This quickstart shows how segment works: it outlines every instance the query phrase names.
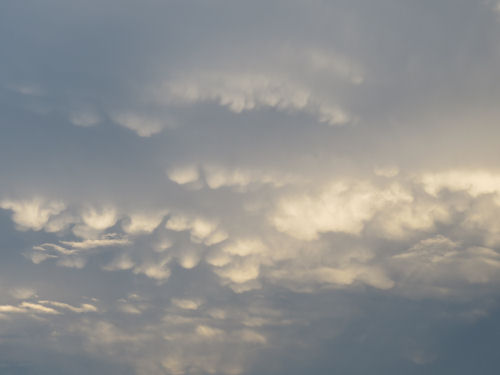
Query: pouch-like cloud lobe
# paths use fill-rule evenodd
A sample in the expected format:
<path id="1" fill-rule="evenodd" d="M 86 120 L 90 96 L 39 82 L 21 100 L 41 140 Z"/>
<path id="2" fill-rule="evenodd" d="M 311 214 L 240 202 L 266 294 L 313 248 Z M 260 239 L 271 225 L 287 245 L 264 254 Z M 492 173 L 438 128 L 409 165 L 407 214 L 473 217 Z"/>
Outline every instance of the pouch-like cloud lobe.
<path id="1" fill-rule="evenodd" d="M 500 179 L 498 138 L 500 53 L 498 4 L 494 1 L 314 1 L 190 2 L 168 1 L 6 1 L 0 5 L 0 44 L 4 46 L 0 66 L 0 370 L 15 374 L 51 373 L 162 374 L 402 374 L 497 374 L 500 364 L 493 350 L 498 339 L 500 268 Z"/>

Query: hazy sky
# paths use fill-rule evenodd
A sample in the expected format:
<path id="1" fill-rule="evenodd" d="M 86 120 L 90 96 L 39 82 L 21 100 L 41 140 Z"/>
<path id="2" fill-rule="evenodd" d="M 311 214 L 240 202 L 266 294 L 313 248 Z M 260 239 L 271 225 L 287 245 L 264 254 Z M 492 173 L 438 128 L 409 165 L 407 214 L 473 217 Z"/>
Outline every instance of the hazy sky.
<path id="1" fill-rule="evenodd" d="M 0 374 L 248 375 L 415 374 L 499 374 L 500 306 L 500 4 L 492 0 L 232 0 L 1 0 L 0 5 Z"/>

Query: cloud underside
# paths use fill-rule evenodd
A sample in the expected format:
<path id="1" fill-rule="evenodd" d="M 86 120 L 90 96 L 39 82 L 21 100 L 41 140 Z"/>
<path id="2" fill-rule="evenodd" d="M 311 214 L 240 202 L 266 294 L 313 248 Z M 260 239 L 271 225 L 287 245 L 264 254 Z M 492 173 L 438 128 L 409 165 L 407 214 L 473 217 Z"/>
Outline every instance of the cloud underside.
<path id="1" fill-rule="evenodd" d="M 499 204 L 500 178 L 493 171 L 455 170 L 407 174 L 403 171 L 381 174 L 377 168 L 366 178 L 341 177 L 318 184 L 296 173 L 284 176 L 281 171 L 206 167 L 200 163 L 193 167 L 184 165 L 169 169 L 165 178 L 192 198 L 222 193 L 234 201 L 231 212 L 192 205 L 180 207 L 173 201 L 157 207 L 126 210 L 115 203 L 106 204 L 65 202 L 38 197 L 23 200 L 5 199 L 0 203 L 20 233 L 50 234 L 55 236 L 53 241 L 35 243 L 22 254 L 37 267 L 44 265 L 55 270 L 59 267 L 84 271 L 94 264 L 103 272 L 125 273 L 132 278 L 146 278 L 154 287 L 165 287 L 175 280 L 176 270 L 183 269 L 196 279 L 196 274 L 208 271 L 217 288 L 244 296 L 252 292 L 265 293 L 276 288 L 311 295 L 341 290 L 354 291 L 375 289 L 399 298 L 474 301 L 478 292 L 488 295 L 500 282 L 500 255 L 496 249 L 500 240 Z M 114 353 L 132 342 L 139 342 L 133 366 L 137 372 L 194 373 L 200 371 L 230 374 L 243 373 L 250 358 L 243 354 L 252 347 L 264 350 L 272 339 L 263 327 L 304 324 L 307 316 L 294 321 L 284 309 L 256 311 L 251 317 L 236 311 L 230 305 L 215 307 L 204 293 L 174 297 L 161 308 L 146 296 L 135 296 L 102 302 L 107 306 L 102 310 L 92 301 L 72 304 L 49 300 L 28 288 L 15 288 L 10 294 L 23 301 L 0 305 L 0 315 L 5 323 L 16 319 L 51 320 L 68 332 L 86 337 L 85 349 L 90 353 Z M 154 313 L 155 321 L 128 328 L 109 319 L 114 314 L 137 316 Z M 169 355 L 157 357 L 144 349 L 160 339 Z M 480 318 L 486 313 L 482 309 L 463 313 L 470 319 Z M 221 355 L 220 350 L 234 353 L 236 359 Z M 218 173 L 218 184 L 213 183 L 210 173 Z M 76 322 L 67 327 L 63 320 L 68 318 Z"/>
<path id="2" fill-rule="evenodd" d="M 112 259 L 101 266 L 105 271 L 128 270 L 163 283 L 168 279 L 175 264 L 186 269 L 193 269 L 204 264 L 219 278 L 221 284 L 239 292 L 262 288 L 265 282 L 293 289 L 313 292 L 328 288 L 344 288 L 362 284 L 399 293 L 413 293 L 416 287 L 427 293 L 467 293 L 464 285 L 497 283 L 499 263 L 496 250 L 500 239 L 498 219 L 500 183 L 497 175 L 484 171 L 454 171 L 407 176 L 401 174 L 380 179 L 374 172 L 372 180 L 345 178 L 313 186 L 298 176 L 282 180 L 271 172 L 253 173 L 253 177 L 241 178 L 235 187 L 234 179 L 226 178 L 227 183 L 201 185 L 197 190 L 188 189 L 186 180 L 182 180 L 188 194 L 194 196 L 224 188 L 234 189 L 225 193 L 239 201 L 238 226 L 231 222 L 232 216 L 204 212 L 193 207 L 186 210 L 166 206 L 149 211 L 120 211 L 119 207 L 75 206 L 71 204 L 37 198 L 29 200 L 3 200 L 1 206 L 12 213 L 11 217 L 18 229 L 59 233 L 59 241 L 35 244 L 24 256 L 36 264 L 48 261 L 64 267 L 83 268 L 89 259 L 107 251 Z M 399 249 L 389 252 L 383 248 L 399 242 Z M 225 171 L 225 176 L 246 175 L 244 171 L 233 172 Z M 255 187 L 249 191 L 241 188 L 251 184 Z M 413 280 L 406 273 L 409 266 L 412 270 Z M 179 183 L 179 173 L 170 178 Z M 426 280 L 418 278 L 418 274 L 427 275 Z M 253 228 L 258 224 L 261 229 L 257 233 Z M 267 181 L 277 181 L 270 186 Z"/>
<path id="3" fill-rule="evenodd" d="M 333 373 L 471 373 L 461 360 L 475 363 L 479 352 L 486 370 L 499 367 L 486 347 L 499 339 L 485 327 L 497 326 L 500 277 L 500 179 L 498 142 L 500 45 L 495 37 L 500 31 L 499 3 L 444 0 L 425 4 L 392 1 L 320 2 L 259 1 L 222 3 L 146 1 L 140 3 L 51 1 L 7 2 L 0 12 L 0 43 L 5 49 L 0 75 L 0 368 L 10 373 L 77 373 L 84 362 L 96 373 L 154 375 Z M 74 358 L 76 368 L 66 371 L 66 364 Z"/>

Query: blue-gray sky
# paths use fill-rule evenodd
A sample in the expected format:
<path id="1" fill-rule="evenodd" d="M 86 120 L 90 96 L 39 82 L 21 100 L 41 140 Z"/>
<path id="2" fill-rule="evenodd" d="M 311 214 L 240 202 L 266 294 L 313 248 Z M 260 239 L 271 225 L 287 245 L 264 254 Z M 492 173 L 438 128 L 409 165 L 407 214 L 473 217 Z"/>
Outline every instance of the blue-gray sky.
<path id="1" fill-rule="evenodd" d="M 92 0 L 3 0 L 0 7 L 0 374 L 258 375 L 331 374 L 497 374 L 499 370 L 500 294 L 500 127 L 500 3 L 493 0 L 402 1 L 398 0 L 274 0 L 270 1 Z"/>

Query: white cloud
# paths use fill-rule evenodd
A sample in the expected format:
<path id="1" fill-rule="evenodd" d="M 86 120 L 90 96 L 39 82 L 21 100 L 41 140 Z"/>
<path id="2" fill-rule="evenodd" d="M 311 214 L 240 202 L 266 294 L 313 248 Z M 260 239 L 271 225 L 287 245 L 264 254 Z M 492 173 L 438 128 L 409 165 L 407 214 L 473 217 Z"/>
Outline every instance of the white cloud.
<path id="1" fill-rule="evenodd" d="M 222 247 L 223 251 L 228 254 L 241 256 L 243 257 L 254 254 L 262 254 L 268 250 L 264 244 L 258 239 L 241 239 L 235 240 L 230 242 Z"/>
<path id="2" fill-rule="evenodd" d="M 81 216 L 84 223 L 89 227 L 96 230 L 104 230 L 114 225 L 118 219 L 116 209 L 112 207 L 102 207 L 98 209 L 91 207 L 87 207 L 89 208 L 84 209 Z"/>
<path id="3" fill-rule="evenodd" d="M 3 313 L 26 313 L 27 311 L 25 308 L 16 306 L 8 305 L 0 305 L 0 312 Z"/>
<path id="4" fill-rule="evenodd" d="M 232 187 L 237 189 L 241 192 L 245 192 L 249 185 L 253 185 L 257 186 L 264 185 L 269 185 L 278 188 L 290 183 L 296 179 L 293 176 L 277 172 L 269 172 L 258 170 L 254 170 L 246 168 L 228 168 L 212 164 L 208 164 L 203 167 L 205 179 L 208 186 L 212 189 L 218 189 L 224 187 Z"/>
<path id="5" fill-rule="evenodd" d="M 193 248 L 185 248 L 187 249 L 182 249 L 177 256 L 177 261 L 180 266 L 186 269 L 191 269 L 197 266 L 201 260 L 201 256 L 197 250 Z"/>
<path id="6" fill-rule="evenodd" d="M 323 104 L 316 99 L 310 89 L 299 84 L 286 79 L 261 73 L 245 72 L 234 73 L 217 71 L 199 73 L 198 77 L 170 83 L 168 89 L 170 97 L 174 100 L 182 100 L 188 102 L 215 101 L 236 113 L 266 107 L 271 107 L 286 111 L 304 111 L 318 115 L 320 121 L 335 125 L 348 122 L 350 117 L 338 107 Z"/>
<path id="7" fill-rule="evenodd" d="M 167 229 L 175 231 L 184 231 L 190 229 L 191 225 L 190 220 L 191 219 L 186 216 L 177 214 L 170 216 L 165 226 Z"/>
<path id="8" fill-rule="evenodd" d="M 47 223 L 51 217 L 60 213 L 65 209 L 65 204 L 57 201 L 50 201 L 40 198 L 34 198 L 30 200 L 4 200 L 0 201 L 0 208 L 13 211 L 12 219 L 22 231 L 30 229 L 37 231 L 41 230 Z"/>
<path id="9" fill-rule="evenodd" d="M 500 278 L 500 176 L 498 170 L 498 88 L 495 84 L 500 56 L 494 35 L 499 25 L 492 11 L 498 0 L 446 2 L 415 6 L 393 1 L 242 2 L 181 2 L 155 1 L 122 7 L 114 0 L 93 4 L 79 0 L 56 10 L 49 5 L 9 6 L 0 40 L 5 42 L 6 70 L 1 67 L 0 81 L 1 100 L 0 197 L 1 219 L 12 216 L 12 223 L 2 221 L 0 259 L 0 337 L 14 369 L 20 357 L 27 372 L 51 372 L 62 352 L 100 373 L 173 374 L 247 374 L 269 366 L 278 373 L 297 362 L 311 373 L 324 363 L 343 369 L 357 347 L 360 364 L 379 342 L 376 334 L 383 332 L 388 340 L 375 351 L 401 367 L 429 364 L 443 353 L 441 338 L 466 323 L 468 333 L 497 307 Z M 341 351 L 325 362 L 325 343 Z M 396 330 L 408 322 L 425 330 Z M 291 353 L 298 353 L 300 361 L 282 362 Z M 373 368 L 381 368 L 379 357 L 369 359 Z M 340 345 L 347 332 L 351 340 L 348 346 Z M 405 350 L 414 335 L 420 340 Z M 31 232 L 8 233 L 13 227 Z M 439 362 L 446 367 L 451 357 Z"/>
<path id="10" fill-rule="evenodd" d="M 390 187 L 384 190 L 379 189 L 367 182 L 361 181 L 346 181 L 340 180 L 331 184 L 317 193 L 292 195 L 282 198 L 279 202 L 274 213 L 269 218 L 272 224 L 280 231 L 301 240 L 315 240 L 322 232 L 342 232 L 355 235 L 359 235 L 363 229 L 366 222 L 373 218 L 374 214 L 386 204 L 395 202 L 408 200 L 408 194 L 396 187 Z"/>
<path id="11" fill-rule="evenodd" d="M 260 267 L 258 263 L 250 259 L 243 259 L 231 262 L 230 264 L 217 268 L 215 268 L 215 272 L 221 277 L 227 279 L 232 282 L 237 284 L 241 284 L 258 278 L 260 271 Z"/>
<path id="12" fill-rule="evenodd" d="M 167 172 L 168 178 L 178 184 L 183 185 L 195 182 L 200 178 L 199 173 L 197 165 L 192 164 L 192 165 L 177 166 L 170 168 Z"/>
<path id="13" fill-rule="evenodd" d="M 172 247 L 173 245 L 173 240 L 170 238 L 164 235 L 153 241 L 153 248 L 155 252 L 161 253 L 166 251 Z"/>
<path id="14" fill-rule="evenodd" d="M 47 232 L 53 233 L 60 232 L 64 230 L 72 224 L 78 223 L 81 219 L 75 215 L 64 212 L 56 216 L 52 216 L 47 223 L 43 229 Z"/>
<path id="15" fill-rule="evenodd" d="M 56 301 L 45 300 L 41 300 L 37 303 L 44 305 L 49 305 L 76 313 L 77 313 L 97 312 L 98 310 L 96 306 L 86 303 L 82 304 L 78 307 L 65 303 Z"/>
<path id="16" fill-rule="evenodd" d="M 425 173 L 420 177 L 426 191 L 430 194 L 435 196 L 441 191 L 445 189 L 452 191 L 465 191 L 474 197 L 476 197 L 482 194 L 500 193 L 500 174 L 489 172 L 491 171 L 479 170 L 450 170 L 450 171 L 435 173 Z"/>
<path id="17" fill-rule="evenodd" d="M 196 310 L 200 307 L 202 303 L 200 300 L 186 299 L 182 299 L 173 298 L 171 301 L 173 305 L 181 309 L 190 310 Z"/>
<path id="18" fill-rule="evenodd" d="M 209 264 L 217 267 L 221 267 L 225 266 L 231 262 L 232 258 L 231 256 L 224 252 L 220 251 L 214 251 L 212 252 L 211 252 L 205 257 L 205 261 Z"/>
<path id="19" fill-rule="evenodd" d="M 140 137 L 151 137 L 151 136 L 159 133 L 167 127 L 167 123 L 166 122 L 153 117 L 147 115 L 130 112 L 120 112 L 110 115 L 114 122 L 137 133 Z"/>
<path id="20" fill-rule="evenodd" d="M 219 229 L 210 234 L 207 238 L 203 241 L 205 245 L 210 246 L 218 244 L 224 241 L 229 237 L 228 233 L 223 230 Z"/>
<path id="21" fill-rule="evenodd" d="M 40 251 L 50 251 L 66 255 L 74 254 L 76 252 L 73 250 L 69 250 L 63 247 L 56 244 L 48 243 L 43 243 L 45 244 L 38 245 L 33 247 L 33 250 Z"/>
<path id="22" fill-rule="evenodd" d="M 20 305 L 21 308 L 24 308 L 31 312 L 43 314 L 52 314 L 56 315 L 61 313 L 60 312 L 52 308 L 44 306 L 38 303 L 33 303 L 24 301 Z"/>
<path id="23" fill-rule="evenodd" d="M 171 258 L 167 257 L 162 260 L 162 261 L 154 263 L 147 261 L 140 265 L 134 267 L 133 272 L 136 274 L 143 274 L 148 277 L 157 281 L 162 282 L 166 280 L 170 277 L 171 273 L 170 269 L 168 268 L 168 264 Z"/>
<path id="24" fill-rule="evenodd" d="M 170 216 L 164 228 L 177 232 L 188 231 L 190 232 L 190 239 L 193 243 L 198 244 L 203 243 L 208 246 L 214 245 L 223 241 L 228 238 L 227 232 L 220 228 L 217 221 L 200 216 L 192 215 L 188 215 L 180 213 L 175 213 Z"/>
<path id="25" fill-rule="evenodd" d="M 191 230 L 191 237 L 194 242 L 201 242 L 216 230 L 217 224 L 215 223 L 200 217 L 197 217 L 192 220 L 190 224 Z"/>
<path id="26" fill-rule="evenodd" d="M 351 116 L 335 102 L 334 98 L 326 94 L 312 83 L 310 77 L 314 77 L 312 81 L 337 80 L 357 85 L 363 81 L 361 70 L 352 59 L 345 58 L 331 52 L 318 49 L 296 49 L 278 48 L 272 51 L 265 52 L 273 63 L 268 66 L 259 64 L 251 68 L 242 67 L 237 69 L 230 67 L 199 69 L 179 73 L 177 78 L 167 82 L 159 93 L 160 102 L 165 95 L 170 103 L 194 103 L 208 101 L 215 102 L 233 112 L 238 113 L 267 107 L 286 112 L 304 112 L 315 116 L 318 121 L 332 125 L 342 125 L 351 121 Z M 285 64 L 293 69 L 289 70 L 277 68 Z"/>
<path id="27" fill-rule="evenodd" d="M 214 340 L 215 339 L 219 338 L 223 339 L 224 333 L 222 330 L 205 325 L 200 325 L 196 327 L 196 334 L 200 337 L 204 339 Z"/>
<path id="28" fill-rule="evenodd" d="M 450 217 L 450 208 L 442 202 L 431 201 L 422 199 L 414 200 L 401 201 L 400 204 L 392 205 L 381 210 L 375 223 L 379 235 L 389 238 L 403 238 L 409 235 L 417 233 L 419 231 L 429 231 L 433 230 L 437 222 L 445 223 L 449 221 Z"/>
<path id="29" fill-rule="evenodd" d="M 92 239 L 81 241 L 60 241 L 61 244 L 68 246 L 74 249 L 90 249 L 102 247 L 121 246 L 126 246 L 132 243 L 128 238 L 115 238 L 112 236 L 104 236 L 103 238 L 97 239 Z"/>

